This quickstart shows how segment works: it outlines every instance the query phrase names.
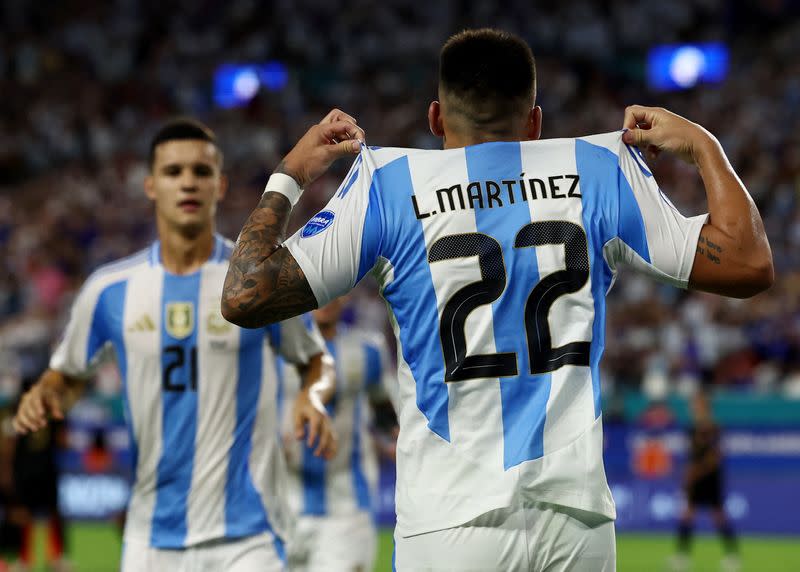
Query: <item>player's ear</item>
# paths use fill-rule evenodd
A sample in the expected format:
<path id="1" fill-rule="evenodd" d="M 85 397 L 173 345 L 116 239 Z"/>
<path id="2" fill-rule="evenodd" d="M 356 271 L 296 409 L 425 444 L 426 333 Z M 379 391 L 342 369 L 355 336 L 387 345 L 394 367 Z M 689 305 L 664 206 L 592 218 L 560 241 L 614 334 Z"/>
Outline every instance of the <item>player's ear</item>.
<path id="1" fill-rule="evenodd" d="M 154 185 L 154 178 L 151 174 L 145 177 L 144 184 L 144 188 L 145 194 L 151 201 L 155 201 L 156 195 Z"/>
<path id="2" fill-rule="evenodd" d="M 220 175 L 220 180 L 219 187 L 217 195 L 217 200 L 223 200 L 225 197 L 228 189 L 229 183 L 228 178 L 224 175 Z"/>
<path id="3" fill-rule="evenodd" d="M 428 111 L 428 115 L 429 127 L 432 134 L 437 137 L 444 137 L 443 119 L 441 113 L 441 104 L 435 100 L 430 103 Z"/>
<path id="4" fill-rule="evenodd" d="M 528 115 L 526 134 L 529 140 L 537 140 L 541 137 L 542 117 L 542 110 L 540 106 L 534 106 L 530 111 Z"/>

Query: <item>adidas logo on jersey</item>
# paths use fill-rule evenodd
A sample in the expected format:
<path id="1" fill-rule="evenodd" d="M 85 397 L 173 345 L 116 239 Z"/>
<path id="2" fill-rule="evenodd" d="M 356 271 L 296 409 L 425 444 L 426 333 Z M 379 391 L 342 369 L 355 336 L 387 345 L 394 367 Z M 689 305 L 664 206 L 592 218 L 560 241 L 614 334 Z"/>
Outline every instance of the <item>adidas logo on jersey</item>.
<path id="1" fill-rule="evenodd" d="M 233 326 L 222 317 L 221 313 L 218 309 L 207 314 L 206 327 L 210 335 L 224 335 L 231 331 Z"/>
<path id="2" fill-rule="evenodd" d="M 148 314 L 144 314 L 130 326 L 127 329 L 128 332 L 150 332 L 155 331 L 155 326 L 153 321 Z"/>

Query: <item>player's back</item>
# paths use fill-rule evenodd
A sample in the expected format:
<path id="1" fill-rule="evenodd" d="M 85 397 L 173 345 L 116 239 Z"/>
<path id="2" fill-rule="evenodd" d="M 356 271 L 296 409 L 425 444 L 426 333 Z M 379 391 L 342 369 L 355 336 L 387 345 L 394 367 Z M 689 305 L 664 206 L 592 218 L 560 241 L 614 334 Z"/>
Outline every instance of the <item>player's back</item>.
<path id="1" fill-rule="evenodd" d="M 582 463 L 598 438 L 589 434 L 599 413 L 599 395 L 589 368 L 595 309 L 589 274 L 589 252 L 580 181 L 572 140 L 559 140 L 528 144 L 497 142 L 462 149 L 412 154 L 386 167 L 379 191 L 385 210 L 396 214 L 385 233 L 387 268 L 391 266 L 392 280 L 383 282 L 383 292 L 395 315 L 404 364 L 415 384 L 401 383 L 401 437 L 397 447 L 401 472 L 417 477 L 404 481 L 410 489 L 427 488 L 425 496 L 411 489 L 404 504 L 423 511 L 429 494 L 444 498 L 450 514 L 464 511 L 465 496 L 481 490 L 490 505 L 471 508 L 480 514 L 500 501 L 505 506 L 516 493 L 521 468 L 541 471 L 542 459 L 573 443 L 563 456 L 566 461 Z M 601 299 L 608 286 L 597 276 Z M 603 220 L 587 212 L 589 222 Z M 595 501 L 611 503 L 603 493 Z M 572 467 L 584 476 L 586 467 Z M 423 477 L 436 474 L 434 483 Z"/>
<path id="2" fill-rule="evenodd" d="M 583 138 L 522 142 L 497 142 L 438 152 L 389 148 L 364 150 L 332 202 L 287 244 L 306 273 L 320 305 L 347 287 L 345 270 L 324 277 L 312 268 L 318 252 L 324 252 L 339 268 L 348 262 L 347 248 L 359 248 L 352 276 L 356 281 L 372 268 L 390 308 L 398 342 L 400 426 L 397 499 L 398 533 L 406 535 L 455 526 L 495 508 L 511 505 L 517 499 L 562 504 L 614 518 L 614 508 L 603 470 L 599 364 L 604 345 L 604 299 L 619 261 L 630 262 L 670 282 L 685 286 L 702 220 L 684 220 L 659 191 L 637 153 L 624 145 L 619 132 Z M 324 231 L 340 213 L 346 220 L 333 233 Z M 345 225 L 360 229 L 347 246 Z"/>

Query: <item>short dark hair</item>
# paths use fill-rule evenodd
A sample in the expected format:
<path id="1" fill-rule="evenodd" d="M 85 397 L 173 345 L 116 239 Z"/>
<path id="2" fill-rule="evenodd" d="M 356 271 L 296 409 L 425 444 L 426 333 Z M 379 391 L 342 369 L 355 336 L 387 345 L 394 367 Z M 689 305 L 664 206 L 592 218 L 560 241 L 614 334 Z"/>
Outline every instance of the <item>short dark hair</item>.
<path id="1" fill-rule="evenodd" d="M 164 124 L 157 132 L 152 139 L 149 147 L 148 162 L 151 168 L 154 166 L 156 147 L 162 143 L 177 140 L 202 140 L 212 143 L 215 147 L 221 159 L 222 153 L 217 142 L 216 136 L 212 130 L 205 124 L 195 119 L 186 117 L 177 117 Z"/>
<path id="2" fill-rule="evenodd" d="M 457 110 L 477 125 L 488 123 L 508 117 L 510 110 L 530 109 L 535 104 L 536 86 L 535 61 L 531 49 L 523 39 L 509 32 L 488 28 L 465 30 L 450 37 L 441 50 L 439 82 L 440 88 L 457 103 Z"/>

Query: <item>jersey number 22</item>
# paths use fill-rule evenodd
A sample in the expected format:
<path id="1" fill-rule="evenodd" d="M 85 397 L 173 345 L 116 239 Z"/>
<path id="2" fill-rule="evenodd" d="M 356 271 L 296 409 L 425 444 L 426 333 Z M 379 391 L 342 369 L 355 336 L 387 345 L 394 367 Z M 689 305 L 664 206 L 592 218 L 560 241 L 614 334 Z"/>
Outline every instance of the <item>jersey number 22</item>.
<path id="1" fill-rule="evenodd" d="M 449 382 L 488 377 L 505 377 L 518 375 L 516 352 L 467 355 L 465 325 L 468 315 L 479 306 L 492 303 L 503 293 L 506 285 L 506 273 L 501 246 L 496 239 L 484 233 L 464 233 L 445 236 L 435 241 L 429 251 L 428 260 L 430 264 L 451 259 L 477 256 L 482 279 L 467 285 L 455 292 L 444 305 L 440 321 L 440 337 L 445 363 L 445 381 Z M 515 236 L 514 249 L 563 244 L 565 249 L 565 269 L 551 273 L 537 283 L 528 296 L 524 311 L 524 322 L 528 346 L 530 374 L 539 374 L 553 371 L 565 365 L 577 365 L 588 366 L 590 362 L 590 342 L 576 341 L 557 347 L 552 347 L 548 315 L 552 304 L 561 296 L 579 291 L 587 282 L 589 275 L 589 262 L 586 234 L 579 225 L 565 221 L 543 221 L 525 224 Z"/>

